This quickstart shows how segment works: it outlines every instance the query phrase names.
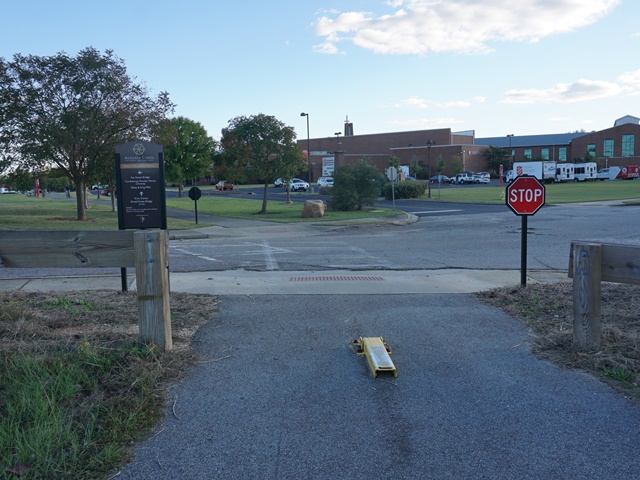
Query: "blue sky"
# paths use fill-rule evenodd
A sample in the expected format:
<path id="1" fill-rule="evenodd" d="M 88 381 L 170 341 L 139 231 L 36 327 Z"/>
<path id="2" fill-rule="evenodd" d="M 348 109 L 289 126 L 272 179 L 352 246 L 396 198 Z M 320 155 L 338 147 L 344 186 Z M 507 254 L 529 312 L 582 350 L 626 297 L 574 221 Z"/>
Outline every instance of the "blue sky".
<path id="1" fill-rule="evenodd" d="M 589 131 L 612 127 L 615 119 L 628 114 L 640 117 L 640 1 L 631 0 L 292 0 L 178 1 L 117 0 L 106 2 L 23 0 L 3 4 L 0 55 L 8 60 L 16 53 L 46 56 L 63 51 L 73 55 L 83 48 L 111 49 L 125 61 L 129 72 L 156 94 L 166 89 L 177 106 L 175 113 L 200 122 L 215 139 L 235 115 L 269 114 L 294 127 L 300 139 L 306 138 L 306 120 L 300 113 L 309 112 L 311 138 L 328 137 L 342 130 L 347 115 L 357 134 L 441 128 L 476 131 L 476 137 L 560 133 L 583 129 Z"/>

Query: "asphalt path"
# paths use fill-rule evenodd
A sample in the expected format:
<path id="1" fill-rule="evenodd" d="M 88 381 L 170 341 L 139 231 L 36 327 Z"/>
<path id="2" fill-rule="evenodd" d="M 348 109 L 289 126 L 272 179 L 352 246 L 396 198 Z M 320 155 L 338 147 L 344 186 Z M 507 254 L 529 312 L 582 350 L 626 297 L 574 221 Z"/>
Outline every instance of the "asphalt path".
<path id="1" fill-rule="evenodd" d="M 232 296 L 222 298 L 219 315 L 199 330 L 194 345 L 203 358 L 171 392 L 165 419 L 136 450 L 134 459 L 116 479 L 335 479 L 358 478 L 419 479 L 453 478 L 458 479 L 638 479 L 637 457 L 640 434 L 640 408 L 586 374 L 563 370 L 530 355 L 527 329 L 502 311 L 482 304 L 469 295 L 434 295 Z M 382 336 L 388 341 L 399 377 L 383 374 L 374 379 L 364 358 L 356 354 L 349 342 L 362 336 Z"/>

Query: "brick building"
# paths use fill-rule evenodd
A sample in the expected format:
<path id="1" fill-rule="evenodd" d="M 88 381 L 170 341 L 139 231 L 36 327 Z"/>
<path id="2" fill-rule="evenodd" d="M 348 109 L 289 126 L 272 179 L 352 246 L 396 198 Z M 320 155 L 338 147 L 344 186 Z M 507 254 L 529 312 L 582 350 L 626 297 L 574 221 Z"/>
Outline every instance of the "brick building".
<path id="1" fill-rule="evenodd" d="M 603 167 L 617 165 L 640 164 L 640 118 L 628 115 L 616 120 L 612 128 L 596 132 L 580 132 L 560 134 L 533 135 L 475 138 L 475 131 L 453 132 L 449 128 L 361 135 L 353 135 L 353 124 L 347 121 L 343 132 L 338 132 L 332 137 L 309 139 L 311 177 L 313 182 L 324 173 L 321 166 L 333 163 L 335 168 L 365 158 L 383 172 L 392 155 L 398 157 L 401 165 L 411 165 L 415 162 L 421 162 L 427 167 L 431 175 L 435 175 L 441 159 L 444 163 L 443 175 L 451 175 L 461 170 L 476 171 L 485 171 L 489 169 L 482 153 L 489 146 L 503 147 L 511 151 L 512 161 L 551 160 L 559 162 L 583 162 L 587 151 Z M 307 150 L 307 139 L 301 139 L 297 141 L 303 150 Z"/>

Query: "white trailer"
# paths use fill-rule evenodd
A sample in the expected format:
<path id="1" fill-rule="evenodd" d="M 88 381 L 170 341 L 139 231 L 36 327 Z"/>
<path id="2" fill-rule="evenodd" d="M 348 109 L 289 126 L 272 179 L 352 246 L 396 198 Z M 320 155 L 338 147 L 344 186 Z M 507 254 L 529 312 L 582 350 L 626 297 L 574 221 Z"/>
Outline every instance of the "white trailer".
<path id="1" fill-rule="evenodd" d="M 580 181 L 597 180 L 597 164 L 594 162 L 588 162 L 586 163 L 578 163 L 574 164 L 574 173 L 576 181 Z"/>
<path id="2" fill-rule="evenodd" d="M 547 183 L 556 181 L 556 162 L 552 161 L 533 161 L 529 162 L 515 162 L 513 166 L 513 170 L 509 170 L 504 180 L 508 183 L 512 182 L 517 176 L 528 175 L 536 177 L 539 180 Z"/>
<path id="3" fill-rule="evenodd" d="M 576 181 L 575 176 L 575 171 L 574 164 L 570 163 L 558 163 L 556 169 L 555 182 L 572 182 Z"/>

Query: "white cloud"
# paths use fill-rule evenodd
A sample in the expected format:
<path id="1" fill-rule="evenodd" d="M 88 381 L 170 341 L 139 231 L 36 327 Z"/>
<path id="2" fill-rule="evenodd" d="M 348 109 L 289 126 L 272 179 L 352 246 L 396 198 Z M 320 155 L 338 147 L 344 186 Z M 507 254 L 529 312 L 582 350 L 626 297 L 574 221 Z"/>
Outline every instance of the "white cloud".
<path id="1" fill-rule="evenodd" d="M 633 71 L 624 73 L 618 77 L 618 81 L 626 85 L 631 88 L 636 89 L 640 88 L 640 69 Z"/>
<path id="2" fill-rule="evenodd" d="M 409 98 L 402 100 L 394 105 L 397 107 L 411 107 L 423 109 L 428 107 L 428 102 L 424 99 L 417 97 L 409 97 Z"/>
<path id="3" fill-rule="evenodd" d="M 383 14 L 352 11 L 320 17 L 314 24 L 316 34 L 326 39 L 316 51 L 327 53 L 343 52 L 337 44 L 346 42 L 379 54 L 414 54 L 423 55 L 434 52 L 486 53 L 492 50 L 489 44 L 498 41 L 535 41 L 550 35 L 571 31 L 593 23 L 611 11 L 622 0 L 450 0 L 446 1 L 432 0 L 378 0 L 390 12 Z"/>
<path id="4" fill-rule="evenodd" d="M 573 83 L 560 83 L 546 89 L 536 89 L 510 90 L 505 93 L 503 99 L 500 103 L 515 104 L 550 103 L 558 103 L 577 102 L 610 97 L 617 96 L 623 92 L 623 88 L 614 83 L 599 81 L 581 79 Z"/>

